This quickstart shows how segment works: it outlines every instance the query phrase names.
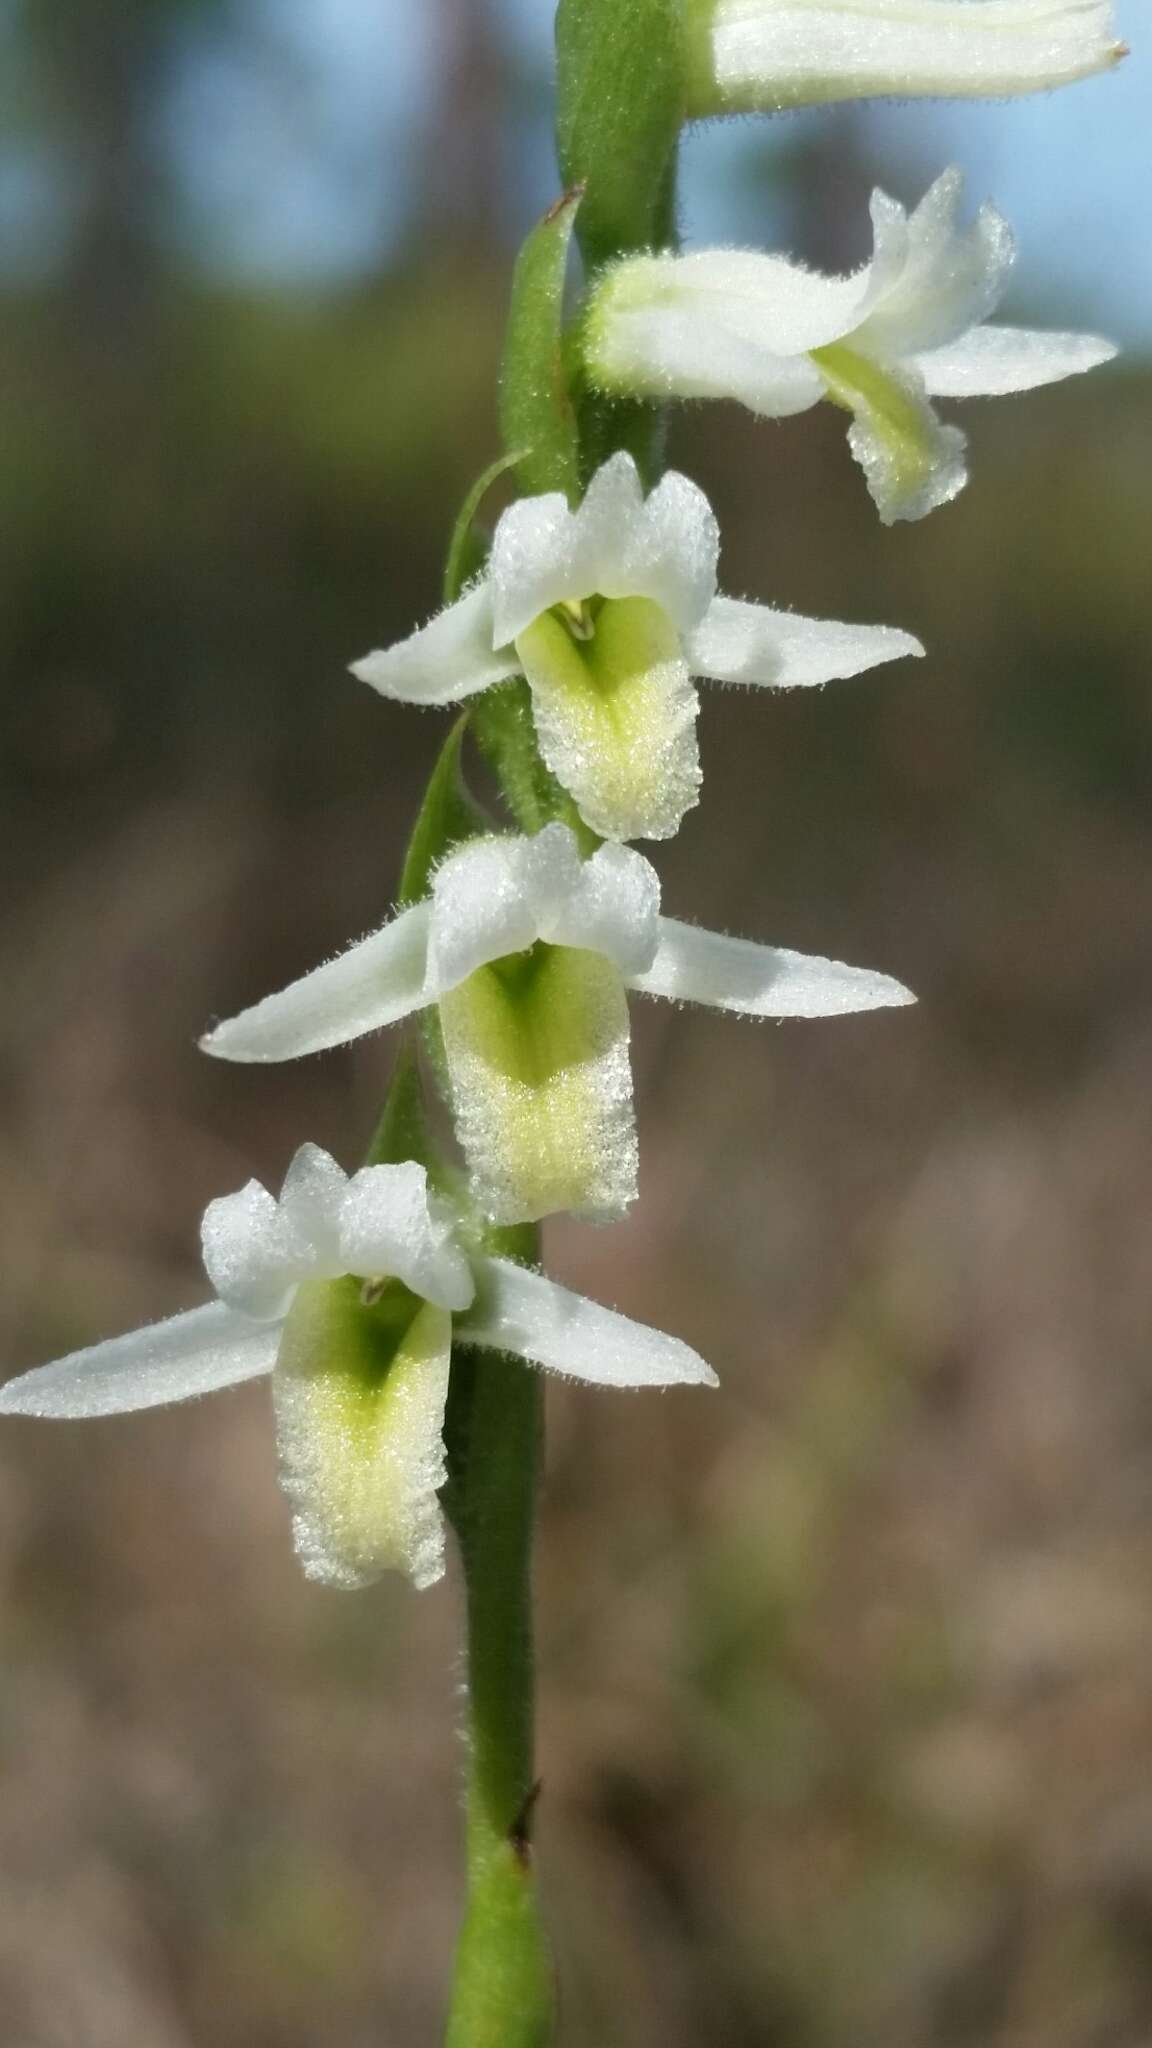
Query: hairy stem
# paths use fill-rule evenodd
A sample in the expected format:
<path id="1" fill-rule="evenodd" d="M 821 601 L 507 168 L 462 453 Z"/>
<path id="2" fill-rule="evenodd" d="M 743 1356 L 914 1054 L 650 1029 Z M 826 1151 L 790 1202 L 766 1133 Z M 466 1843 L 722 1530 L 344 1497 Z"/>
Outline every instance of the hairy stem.
<path id="1" fill-rule="evenodd" d="M 540 1376 L 513 1358 L 461 1349 L 455 1354 L 446 1431 L 450 1477 L 443 1499 L 460 1541 L 468 1623 L 466 1736 L 467 1906 L 457 1954 L 446 2048 L 545 2048 L 553 2034 L 553 1974 L 539 1908 L 531 1839 L 537 1791 L 534 1764 L 534 1678 L 530 1559 L 543 1410 Z"/>

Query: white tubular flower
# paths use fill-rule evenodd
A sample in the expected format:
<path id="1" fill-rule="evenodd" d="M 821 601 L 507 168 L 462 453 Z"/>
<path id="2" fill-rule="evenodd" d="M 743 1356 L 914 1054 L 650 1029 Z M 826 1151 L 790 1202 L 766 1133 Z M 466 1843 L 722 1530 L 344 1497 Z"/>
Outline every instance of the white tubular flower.
<path id="1" fill-rule="evenodd" d="M 689 118 L 745 112 L 775 112 L 807 104 L 884 96 L 1007 97 L 1050 89 L 1110 68 L 1126 53 L 1117 39 L 1111 0 L 687 0 Z"/>
<path id="2" fill-rule="evenodd" d="M 348 1178 L 328 1154 L 308 1144 L 296 1152 L 278 1203 L 258 1182 L 208 1205 L 202 1224 L 203 1261 L 218 1298 L 209 1305 L 70 1355 L 11 1380 L 0 1392 L 0 1413 L 59 1418 L 101 1417 L 178 1401 L 271 1373 L 283 1485 L 293 1508 L 296 1548 L 308 1577 L 344 1587 L 366 1585 L 388 1568 L 403 1568 L 420 1588 L 442 1576 L 445 1534 L 437 1494 L 446 1477 L 442 1431 L 452 1340 L 518 1354 L 531 1364 L 602 1385 L 716 1384 L 713 1372 L 689 1346 L 581 1297 L 512 1261 L 464 1252 L 450 1209 L 429 1192 L 424 1168 L 414 1163 L 368 1167 Z"/>
<path id="3" fill-rule="evenodd" d="M 1095 336 L 987 325 L 1005 290 L 1016 251 L 1011 231 L 997 210 L 986 204 L 968 229 L 956 225 L 962 174 L 953 168 L 939 177 L 912 214 L 879 190 L 872 197 L 874 250 L 871 262 L 852 277 L 824 277 L 778 256 L 733 250 L 633 257 L 607 268 L 591 297 L 584 352 L 590 378 L 602 391 L 658 397 L 734 398 L 765 418 L 799 413 L 827 396 L 854 416 L 848 439 L 884 523 L 918 518 L 954 497 L 966 481 L 965 438 L 957 428 L 940 422 L 930 402 L 933 397 L 977 397 L 1026 390 L 1090 369 L 1116 355 L 1113 344 Z"/>
<path id="4" fill-rule="evenodd" d="M 923 649 L 911 636 L 893 629 L 818 621 L 716 596 L 718 533 L 714 514 L 700 489 L 679 473 L 669 472 L 646 500 L 631 457 L 621 452 L 602 465 L 575 513 L 560 493 L 515 502 L 498 522 L 486 575 L 459 600 L 408 640 L 354 664 L 352 672 L 387 697 L 430 706 L 459 701 L 521 671 L 530 685 L 539 751 L 592 830 L 609 839 L 669 838 L 696 800 L 701 776 L 695 728 L 699 705 L 692 677 L 779 687 L 823 683 Z"/>
<path id="5" fill-rule="evenodd" d="M 223 1058 L 249 1062 L 287 1059 L 341 1044 L 434 1003 L 439 1007 L 457 1127 L 478 1197 L 497 1222 L 529 1221 L 563 1209 L 602 1221 L 620 1214 L 636 1194 L 637 1156 L 629 1051 L 628 989 L 765 1017 L 817 1017 L 912 1002 L 902 985 L 881 974 L 705 931 L 659 916 L 659 877 L 638 852 L 609 843 L 582 863 L 573 833 L 556 823 L 535 836 L 474 840 L 450 856 L 436 873 L 430 899 L 402 912 L 347 952 L 207 1034 L 202 1049 Z"/>

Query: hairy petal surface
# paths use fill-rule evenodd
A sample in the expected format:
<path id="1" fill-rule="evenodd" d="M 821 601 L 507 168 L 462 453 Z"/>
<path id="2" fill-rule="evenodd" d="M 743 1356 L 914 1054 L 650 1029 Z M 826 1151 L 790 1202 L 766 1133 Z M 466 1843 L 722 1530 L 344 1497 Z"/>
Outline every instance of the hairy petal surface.
<path id="1" fill-rule="evenodd" d="M 829 396 L 853 416 L 847 439 L 853 454 L 863 470 L 867 486 L 884 524 L 917 519 L 953 499 L 967 482 L 966 438 L 959 428 L 941 423 L 928 401 L 915 370 L 880 365 L 873 359 L 841 345 L 822 349 L 814 358 L 824 376 Z"/>
<path id="2" fill-rule="evenodd" d="M 1015 239 L 1007 222 L 991 204 L 982 205 L 969 227 L 958 224 L 964 177 L 954 166 L 939 175 L 910 216 L 881 190 L 874 191 L 871 202 L 875 249 L 873 261 L 873 302 L 850 336 L 852 346 L 881 358 L 909 354 L 948 342 L 987 319 L 1005 292 L 1016 253 Z M 884 282 L 878 277 L 885 236 L 897 216 L 903 224 L 903 259 Z"/>
<path id="3" fill-rule="evenodd" d="M 379 1299 L 366 1305 L 357 1281 L 343 1280 L 302 1285 L 286 1323 L 273 1384 L 283 1488 L 292 1506 L 297 1551 L 308 1577 L 345 1588 L 361 1587 L 392 1567 L 406 1571 L 418 1588 L 432 1584 L 444 1570 L 444 1531 L 436 1494 L 446 1478 L 442 1433 L 451 1347 L 451 1315 L 444 1309 L 419 1300 L 396 1281 Z"/>
<path id="4" fill-rule="evenodd" d="M 879 189 L 872 194 L 873 254 L 870 263 L 850 277 L 821 276 L 781 257 L 728 249 L 628 258 L 607 267 L 593 286 L 585 327 L 585 361 L 591 381 L 604 391 L 659 397 L 729 397 L 770 418 L 802 410 L 827 395 L 854 415 L 848 440 L 885 522 L 920 517 L 955 496 L 966 480 L 963 435 L 935 418 L 930 395 L 988 395 L 1041 383 L 1094 366 L 1114 352 L 1095 336 L 1039 335 L 1027 346 L 1018 330 L 986 330 L 984 324 L 1003 296 L 1016 252 L 1011 229 L 994 207 L 983 205 L 969 225 L 960 224 L 961 173 L 951 168 L 937 179 L 911 213 Z M 950 0 L 948 5 L 987 17 L 1010 0 Z M 986 331 L 1013 338 L 985 343 Z M 934 1 L 909 0 L 912 12 Z"/>
<path id="5" fill-rule="evenodd" d="M 0 1413 L 49 1418 L 90 1418 L 133 1411 L 188 1400 L 271 1372 L 280 1338 L 280 1324 L 253 1323 L 217 1301 L 199 1308 L 73 1353 L 15 1378 L 0 1390 Z"/>
<path id="6" fill-rule="evenodd" d="M 297 1057 L 336 1046 L 408 1016 L 432 999 L 425 988 L 431 907 L 426 902 L 406 910 L 330 962 L 208 1032 L 200 1041 L 202 1051 L 237 1062 L 271 1062 Z"/>
<path id="7" fill-rule="evenodd" d="M 526 953 L 483 966 L 441 1000 L 440 1014 L 457 1130 L 480 1203 L 495 1222 L 530 1222 L 562 1209 L 599 1221 L 619 1216 L 636 1195 L 638 1158 L 632 1098 L 627 1001 L 619 969 L 603 955 L 540 942 Z"/>
<path id="8" fill-rule="evenodd" d="M 698 1003 L 743 1014 L 766 1017 L 821 1017 L 912 1003 L 916 998 L 897 981 L 883 974 L 710 931 L 662 917 L 660 943 L 655 962 L 646 974 L 629 977 L 629 986 L 640 992 Z"/>
<path id="9" fill-rule="evenodd" d="M 426 1168 L 412 1161 L 397 1164 L 371 1166 L 360 1170 L 350 1182 L 340 1215 L 340 1272 L 367 1278 L 386 1276 L 398 1278 L 412 1293 L 442 1308 L 456 1311 L 469 1306 L 475 1290 L 469 1261 L 455 1239 L 455 1218 L 429 1192 Z"/>
<path id="10" fill-rule="evenodd" d="M 777 111 L 805 104 L 882 96 L 1008 97 L 1047 89 L 1091 75 L 1114 64 L 1124 52 L 1116 37 L 1111 0 L 818 0 L 688 0 L 694 43 L 689 105 L 693 113 Z"/>
<path id="11" fill-rule="evenodd" d="M 295 1284 L 309 1263 L 307 1253 L 297 1253 L 286 1241 L 276 1200 L 254 1179 L 237 1192 L 210 1202 L 202 1218 L 201 1243 L 204 1268 L 217 1294 L 235 1312 L 255 1320 L 277 1319 L 286 1312 Z"/>
<path id="12" fill-rule="evenodd" d="M 388 649 L 377 650 L 350 665 L 352 673 L 385 696 L 412 704 L 435 706 L 460 701 L 519 672 L 515 654 L 495 643 L 492 592 L 487 579 L 474 584 L 462 597 L 405 640 Z"/>
<path id="13" fill-rule="evenodd" d="M 538 1272 L 499 1258 L 479 1261 L 477 1302 L 458 1326 L 457 1335 L 464 1341 L 516 1354 L 546 1369 L 591 1383 L 617 1387 L 717 1383 L 714 1372 L 699 1355 L 681 1341 L 573 1293 Z"/>
<path id="14" fill-rule="evenodd" d="M 693 673 L 716 681 L 781 688 L 812 686 L 862 673 L 890 660 L 925 654 L 921 642 L 899 629 L 814 619 L 727 597 L 717 597 L 688 642 L 688 654 Z"/>
<path id="15" fill-rule="evenodd" d="M 576 638 L 557 614 L 547 612 L 521 633 L 516 645 L 532 692 L 535 725 L 542 756 L 592 829 L 610 840 L 671 837 L 697 798 L 701 777 L 695 727 L 699 705 L 677 630 L 665 610 L 647 598 L 628 597 L 604 601 L 586 638 Z"/>
<path id="16" fill-rule="evenodd" d="M 719 540 L 714 514 L 699 487 L 674 471 L 666 475 L 647 501 L 633 458 L 619 451 L 598 469 L 580 506 L 573 512 L 559 493 L 519 500 L 503 514 L 495 532 L 489 568 L 494 610 L 494 632 L 500 644 L 514 642 L 542 613 L 594 597 L 646 597 L 662 607 L 677 625 L 688 626 L 701 616 L 714 591 Z"/>
<path id="17" fill-rule="evenodd" d="M 472 841 L 449 857 L 436 874 L 433 891 L 433 916 L 429 950 L 429 983 L 443 995 L 481 967 L 530 948 L 538 939 L 603 952 L 624 971 L 649 963 L 655 948 L 660 883 L 649 863 L 633 849 L 616 846 L 601 847 L 587 862 L 581 860 L 575 836 L 568 827 L 554 822 L 534 836 L 507 836 Z"/>
<path id="18" fill-rule="evenodd" d="M 1116 357 L 1117 346 L 1102 337 L 1068 332 L 1028 330 L 992 324 L 981 327 L 950 344 L 918 354 L 915 365 L 929 395 L 961 398 L 1006 395 L 1035 388 L 1090 370 Z"/>

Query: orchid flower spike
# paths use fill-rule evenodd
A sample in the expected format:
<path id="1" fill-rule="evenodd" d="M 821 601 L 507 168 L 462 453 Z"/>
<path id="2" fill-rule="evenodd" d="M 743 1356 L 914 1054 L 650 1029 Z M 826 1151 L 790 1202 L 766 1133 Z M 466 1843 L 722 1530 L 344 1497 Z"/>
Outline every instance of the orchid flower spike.
<path id="1" fill-rule="evenodd" d="M 604 392 L 661 398 L 733 398 L 766 418 L 800 413 L 826 396 L 853 415 L 848 440 L 884 522 L 918 518 L 955 497 L 966 481 L 965 435 L 937 418 L 931 398 L 999 395 L 1040 386 L 1092 368 L 1116 355 L 1112 343 L 1094 336 L 986 324 L 1006 288 L 1016 249 L 1009 226 L 992 206 L 984 205 L 969 228 L 957 226 L 962 173 L 952 168 L 940 176 L 911 214 L 879 189 L 871 197 L 874 247 L 871 263 L 849 278 L 818 275 L 782 257 L 735 250 L 629 257 L 607 268 L 591 293 L 584 356 L 591 381 Z"/>
<path id="2" fill-rule="evenodd" d="M 456 1215 L 429 1189 L 424 1168 L 414 1163 L 366 1167 L 349 1178 L 325 1151 L 307 1144 L 294 1155 L 278 1202 L 257 1181 L 208 1205 L 201 1228 L 204 1265 L 218 1297 L 207 1305 L 26 1372 L 0 1389 L 0 1413 L 59 1418 L 105 1416 L 176 1402 L 271 1373 L 283 1487 L 293 1507 L 296 1548 L 308 1577 L 344 1587 L 363 1586 L 391 1567 L 405 1569 L 419 1588 L 436 1581 L 444 1570 L 444 1530 L 437 1495 L 446 1478 L 442 1432 L 452 1342 L 515 1353 L 532 1365 L 605 1386 L 716 1384 L 711 1368 L 687 1345 L 572 1293 L 527 1267 L 464 1249 Z"/>
<path id="3" fill-rule="evenodd" d="M 457 1128 L 480 1203 L 496 1222 L 530 1221 L 562 1209 L 603 1221 L 620 1214 L 636 1195 L 637 1151 L 630 1065 L 627 990 L 700 1003 L 754 1017 L 818 1017 L 911 1002 L 909 991 L 885 975 L 718 934 L 659 916 L 659 877 L 637 851 L 608 843 L 583 863 L 572 831 L 554 823 L 534 837 L 505 836 L 470 840 L 436 870 L 430 898 L 402 912 L 340 956 L 207 1034 L 200 1044 L 212 1055 L 243 1062 L 285 1060 L 340 1044 L 430 1006 L 438 1005 Z"/>
<path id="4" fill-rule="evenodd" d="M 1126 53 L 1116 36 L 1112 0 L 813 0 L 687 0 L 688 117 L 783 110 L 814 103 L 885 96 L 1008 97 L 1054 88 L 1111 67 Z"/>
<path id="5" fill-rule="evenodd" d="M 592 830 L 609 839 L 669 838 L 696 800 L 701 776 L 695 728 L 699 707 L 693 675 L 739 684 L 793 687 L 848 677 L 900 656 L 924 653 L 918 641 L 894 628 L 827 623 L 716 595 L 718 529 L 706 497 L 688 478 L 670 471 L 646 500 L 632 457 L 618 452 L 599 470 L 575 513 L 559 493 L 513 503 L 498 522 L 486 573 L 456 602 L 405 641 L 353 664 L 353 673 L 386 696 L 427 706 L 459 701 L 522 671 L 530 687 L 541 755 Z"/>

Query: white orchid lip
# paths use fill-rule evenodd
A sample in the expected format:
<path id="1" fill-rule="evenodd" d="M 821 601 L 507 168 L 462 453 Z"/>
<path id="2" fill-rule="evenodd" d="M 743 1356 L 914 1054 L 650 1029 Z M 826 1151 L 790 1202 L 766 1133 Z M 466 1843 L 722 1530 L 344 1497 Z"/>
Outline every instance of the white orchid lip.
<path id="1" fill-rule="evenodd" d="M 1126 53 L 1116 36 L 1112 0 L 818 0 L 687 0 L 689 117 L 746 112 L 777 112 L 802 105 L 883 96 L 1009 97 L 1050 89 L 1110 68 Z"/>
<path id="2" fill-rule="evenodd" d="M 698 929 L 660 915 L 658 877 L 636 850 L 606 844 L 584 863 L 569 828 L 555 823 L 536 836 L 473 841 L 448 858 L 435 876 L 432 894 L 333 961 L 209 1032 L 201 1044 L 210 1054 L 240 1061 L 281 1060 L 341 1044 L 435 1002 L 440 1007 L 457 1121 L 477 1195 L 497 1221 L 530 1221 L 558 1207 L 604 1219 L 623 1210 L 636 1193 L 636 1146 L 624 994 L 627 989 L 761 1017 L 815 1017 L 910 1003 L 911 994 L 890 976 Z M 731 667 L 755 658 L 741 606 L 713 623 Z"/>
<path id="3" fill-rule="evenodd" d="M 670 471 L 646 498 L 632 457 L 620 452 L 601 467 L 576 511 L 557 493 L 517 501 L 499 519 L 485 576 L 458 601 L 402 643 L 353 663 L 353 673 L 383 694 L 406 702 L 436 705 L 463 700 L 518 672 L 528 680 L 541 755 L 590 827 L 606 839 L 668 838 L 697 800 L 700 781 L 695 677 L 773 687 L 832 680 L 923 649 L 911 636 L 881 626 L 848 627 L 751 604 L 742 605 L 741 654 L 734 667 L 726 658 L 725 623 L 731 628 L 735 601 L 717 595 L 718 529 L 705 495 L 683 475 Z"/>
<path id="4" fill-rule="evenodd" d="M 584 358 L 593 384 L 608 392 L 654 397 L 733 398 L 763 417 L 784 417 L 829 397 L 851 413 L 850 443 L 884 523 L 920 517 L 957 495 L 966 480 L 963 434 L 938 420 L 930 401 L 935 397 L 975 397 L 1027 390 L 1089 369 L 1115 356 L 1115 346 L 1097 336 L 1026 330 L 987 324 L 1005 291 L 1016 252 L 1011 230 L 995 208 L 984 205 L 967 228 L 958 224 L 962 177 L 954 168 L 941 175 L 911 214 L 879 190 L 872 198 L 874 250 L 871 262 L 851 277 L 823 277 L 779 256 L 732 249 L 631 257 L 607 268 L 592 290 L 586 322 Z M 999 0 L 964 0 L 984 10 Z"/>
<path id="5" fill-rule="evenodd" d="M 365 1168 L 349 1178 L 321 1148 L 306 1145 L 295 1155 L 278 1202 L 257 1183 L 209 1205 L 204 1221 L 205 1262 L 219 1298 L 204 1307 L 86 1349 L 19 1376 L 0 1390 L 0 1413 L 60 1419 L 111 1415 L 177 1402 L 271 1373 L 277 1415 L 282 1483 L 293 1508 L 296 1546 L 307 1575 L 340 1586 L 362 1586 L 390 1567 L 405 1569 L 417 1585 L 431 1584 L 444 1570 L 444 1531 L 437 1495 L 445 1477 L 442 1431 L 452 1339 L 519 1355 L 530 1365 L 605 1386 L 716 1384 L 711 1367 L 682 1342 L 581 1297 L 536 1272 L 462 1248 L 454 1213 L 430 1191 L 424 1168 L 413 1162 Z"/>

